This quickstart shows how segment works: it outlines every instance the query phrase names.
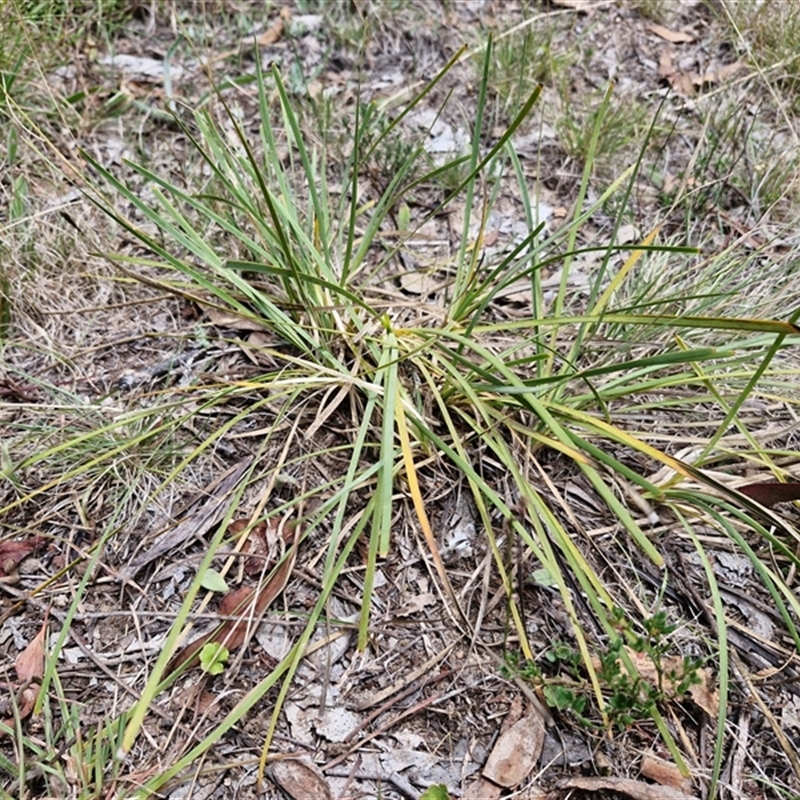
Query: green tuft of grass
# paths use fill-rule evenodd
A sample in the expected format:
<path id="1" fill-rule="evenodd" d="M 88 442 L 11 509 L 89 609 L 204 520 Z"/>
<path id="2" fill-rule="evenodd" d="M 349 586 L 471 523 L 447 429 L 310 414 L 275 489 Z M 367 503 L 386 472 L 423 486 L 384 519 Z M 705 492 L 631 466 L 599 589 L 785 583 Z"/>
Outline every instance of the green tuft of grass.
<path id="1" fill-rule="evenodd" d="M 747 557 L 797 649 L 800 605 L 792 588 L 798 535 L 791 524 L 707 471 L 748 463 L 784 479 L 789 473 L 747 408 L 777 398 L 793 407 L 796 370 L 783 364 L 800 312 L 780 306 L 797 293 L 747 293 L 761 262 L 724 253 L 707 258 L 655 226 L 617 244 L 650 147 L 643 121 L 615 103 L 611 90 L 563 135 L 582 165 L 574 204 L 557 229 L 545 229 L 525 166 L 511 143 L 541 101 L 538 72 L 497 89 L 491 76 L 511 63 L 490 41 L 484 52 L 467 152 L 436 163 L 406 127 L 413 114 L 433 103 L 436 119 L 452 119 L 446 89 L 463 51 L 404 105 L 357 100 L 351 135 L 328 141 L 336 119 L 332 104 L 307 98 L 302 82 L 257 62 L 251 100 L 259 110 L 259 131 L 244 129 L 231 82 L 221 84 L 195 109 L 175 109 L 174 121 L 204 168 L 176 179 L 145 163 L 128 162 L 117 171 L 82 153 L 103 184 L 89 188 L 95 202 L 142 249 L 107 254 L 127 280 L 141 280 L 234 322 L 221 340 L 254 367 L 244 374 L 205 372 L 185 385 L 158 387 L 134 396 L 127 408 L 92 403 L 43 380 L 37 385 L 53 402 L 35 430 L 15 422 L 3 455 L 4 515 L 37 505 L 56 487 L 72 491 L 82 524 L 96 507 L 111 507 L 93 547 L 76 558 L 89 565 L 70 592 L 36 711 L 55 721 L 45 749 L 15 723 L 21 750 L 16 781 L 58 795 L 68 777 L 79 796 L 98 796 L 117 781 L 125 758 L 141 752 L 142 732 L 160 696 L 178 680 L 169 665 L 205 590 L 213 561 L 231 548 L 228 526 L 251 486 L 261 487 L 250 527 L 274 518 L 297 520 L 297 546 L 319 553 L 319 581 L 286 655 L 242 691 L 235 704 L 129 792 L 143 797 L 163 790 L 247 718 L 269 694 L 271 706 L 260 766 L 269 758 L 282 707 L 331 596 L 347 582 L 359 592 L 358 647 L 369 647 L 379 564 L 398 547 L 398 518 L 417 531 L 453 624 L 484 646 L 441 555 L 430 486 L 453 485 L 469 496 L 508 611 L 508 645 L 518 674 L 538 682 L 551 709 L 598 727 L 647 725 L 687 776 L 690 768 L 667 720 L 669 706 L 696 679 L 700 660 L 717 668 L 721 699 L 709 792 L 713 796 L 728 743 L 726 720 L 730 675 L 726 609 L 713 564 L 712 540 Z M 101 558 L 182 482 L 204 484 L 197 476 L 218 471 L 226 446 L 246 436 L 256 440 L 219 523 L 143 677 L 136 702 L 89 729 L 65 696 L 59 658 Z M 687 657 L 676 625 L 661 609 L 668 589 L 687 580 L 671 559 L 672 535 L 694 553 L 712 634 Z M 512 547 L 564 612 L 566 642 L 537 659 L 508 553 Z M 526 231 L 494 248 L 489 222 L 511 196 Z M 418 258 L 438 282 L 424 302 L 397 289 Z M 223 642 L 205 650 L 205 672 L 236 673 Z M 654 690 L 641 680 L 626 647 L 648 659 L 660 679 Z M 80 763 L 79 777 L 62 775 L 47 754 L 69 750 Z M 431 257 L 418 243 L 433 228 L 453 246 Z M 590 533 L 574 498 L 587 497 L 603 527 Z M 615 173 L 606 160 L 636 143 L 639 157 Z M 500 101 L 508 119 L 500 132 L 493 104 Z M 674 653 L 686 656 L 678 669 L 664 666 Z"/>
<path id="2" fill-rule="evenodd" d="M 367 539 L 358 645 L 366 648 L 377 564 L 391 549 L 398 492 L 407 496 L 454 618 L 470 627 L 441 560 L 425 498 L 425 463 L 467 484 L 503 583 L 510 586 L 498 540 L 501 522 L 544 569 L 563 602 L 588 689 L 603 725 L 646 711 L 678 765 L 687 768 L 661 712 L 665 694 L 641 694 L 641 682 L 624 683 L 633 668 L 624 650 L 613 650 L 628 672 L 611 674 L 610 663 L 596 667 L 597 644 L 577 610 L 571 585 L 579 586 L 599 630 L 617 642 L 619 599 L 591 564 L 591 544 L 577 539 L 563 511 L 568 505 L 548 476 L 544 465 L 552 453 L 595 494 L 619 526 L 619 546 L 663 569 L 665 558 L 646 527 L 621 498 L 692 509 L 733 538 L 720 505 L 701 490 L 676 493 L 672 482 L 656 483 L 633 465 L 640 458 L 704 483 L 704 474 L 661 450 L 626 424 L 626 406 L 640 409 L 639 398 L 673 392 L 676 406 L 690 412 L 701 402 L 725 402 L 731 422 L 754 387 L 749 371 L 769 369 L 763 346 L 796 333 L 791 323 L 714 315 L 713 303 L 702 308 L 706 315 L 688 315 L 693 296 L 676 297 L 669 309 L 625 288 L 639 281 L 637 266 L 663 254 L 675 262 L 692 257 L 692 249 L 656 244 L 657 231 L 628 248 L 602 244 L 585 293 L 573 290 L 570 278 L 586 251 L 576 243 L 586 220 L 614 196 L 630 194 L 635 168 L 611 183 L 602 195 L 546 240 L 534 220 L 532 201 L 509 140 L 533 109 L 539 94 L 535 89 L 494 146 L 484 147 L 490 87 L 483 79 L 465 178 L 428 211 L 409 224 L 411 233 L 455 205 L 463 215 L 460 245 L 446 269 L 449 278 L 438 318 L 421 320 L 413 309 L 382 301 L 408 237 L 383 238 L 397 204 L 441 175 L 442 167 L 420 173 L 421 148 L 402 149 L 378 190 L 363 192 L 362 172 L 407 117 L 446 76 L 455 60 L 387 124 L 374 128 L 372 106 L 359 107 L 349 157 L 332 171 L 323 150 L 309 143 L 278 70 L 257 77 L 262 126 L 259 141 L 245 135 L 223 94 L 216 100 L 235 136 L 227 136 L 208 110 L 198 111 L 183 131 L 206 162 L 214 186 L 186 190 L 146 167 L 129 165 L 152 191 L 150 202 L 85 153 L 99 174 L 160 233 L 154 237 L 106 204 L 107 212 L 152 252 L 153 258 L 111 256 L 128 271 L 161 267 L 180 291 L 265 327 L 276 340 L 270 347 L 253 346 L 253 355 L 268 355 L 276 367 L 234 390 L 242 405 L 239 419 L 256 412 L 256 385 L 285 396 L 283 412 L 295 431 L 302 418 L 313 428 L 345 406 L 356 423 L 342 442 L 347 467 L 326 486 L 302 530 L 305 538 L 329 526 L 320 598 L 288 656 L 252 689 L 215 730 L 145 787 L 153 792 L 207 750 L 273 687 L 281 686 L 261 759 L 264 765 L 280 709 L 312 632 L 357 540 Z M 490 258 L 480 255 L 483 227 L 503 181 L 522 197 L 530 233 L 513 247 Z M 194 582 L 125 731 L 123 752 L 133 747 L 148 708 L 161 689 L 167 663 L 199 585 Z M 511 320 L 495 309 L 506 287 L 522 282 L 530 288 L 527 312 Z M 599 152 L 605 117 L 600 112 L 583 147 L 582 198 Z M 526 660 L 533 657 L 519 609 L 509 591 L 510 619 Z M 563 274 L 555 293 L 544 291 L 543 275 L 559 264 Z M 231 390 L 205 386 L 206 408 L 220 404 Z M 201 455 L 222 435 L 218 430 L 190 453 L 176 471 Z M 742 518 L 756 524 L 756 506 L 743 501 Z M 654 659 L 662 654 L 659 643 L 642 645 Z M 491 43 L 485 52 L 485 77 L 494 58 Z M 221 540 L 216 537 L 205 559 L 210 559 Z"/>
<path id="3" fill-rule="evenodd" d="M 736 45 L 744 51 L 743 55 L 759 70 L 766 70 L 765 76 L 790 98 L 793 109 L 797 112 L 800 87 L 800 23 L 797 0 L 786 2 L 779 0 L 742 0 L 742 2 L 723 3 L 721 7 L 722 16 L 730 26 L 734 34 Z"/>
<path id="4" fill-rule="evenodd" d="M 534 15 L 531 20 L 498 38 L 492 49 L 493 58 L 490 67 L 489 84 L 492 103 L 489 107 L 491 117 L 497 125 L 506 125 L 539 84 L 550 85 L 557 84 L 573 64 L 576 50 L 564 48 L 564 41 L 570 36 L 569 22 L 557 17 L 550 20 L 540 15 Z M 481 53 L 477 53 L 472 57 L 477 70 L 483 69 L 484 59 Z"/>
<path id="5" fill-rule="evenodd" d="M 604 95 L 597 94 L 592 98 L 587 98 L 582 102 L 576 102 L 573 89 L 566 80 L 560 83 L 562 110 L 555 125 L 560 145 L 569 156 L 582 164 L 591 161 L 603 176 L 614 175 L 621 157 L 635 151 L 636 143 L 643 141 L 650 122 L 648 109 L 633 97 L 615 97 L 613 85 L 609 85 Z M 652 130 L 648 142 L 651 147 L 657 147 L 657 138 Z"/>

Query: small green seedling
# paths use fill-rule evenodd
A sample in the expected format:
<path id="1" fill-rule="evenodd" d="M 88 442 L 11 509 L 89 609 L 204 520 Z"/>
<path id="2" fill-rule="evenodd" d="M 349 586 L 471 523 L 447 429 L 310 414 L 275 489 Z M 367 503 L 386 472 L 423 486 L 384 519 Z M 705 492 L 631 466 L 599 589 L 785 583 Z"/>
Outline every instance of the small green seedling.
<path id="1" fill-rule="evenodd" d="M 420 800 L 450 800 L 450 796 L 445 785 L 443 784 L 431 785 L 420 797 Z"/>
<path id="2" fill-rule="evenodd" d="M 230 656 L 230 652 L 224 645 L 216 643 L 208 643 L 202 649 L 200 653 L 200 659 L 201 669 L 206 673 L 210 675 L 217 675 L 222 673 Z"/>
<path id="3" fill-rule="evenodd" d="M 213 569 L 208 569 L 204 574 L 201 581 L 201 586 L 206 590 L 218 593 L 224 593 L 228 591 L 228 586 L 223 576 L 217 571 Z"/>

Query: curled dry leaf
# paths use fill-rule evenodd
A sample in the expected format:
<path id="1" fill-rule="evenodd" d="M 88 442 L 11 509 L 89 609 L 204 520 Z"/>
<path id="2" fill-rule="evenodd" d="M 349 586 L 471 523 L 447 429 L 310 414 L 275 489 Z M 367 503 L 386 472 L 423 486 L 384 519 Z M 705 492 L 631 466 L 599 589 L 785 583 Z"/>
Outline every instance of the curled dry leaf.
<path id="1" fill-rule="evenodd" d="M 508 788 L 515 788 L 527 777 L 537 764 L 543 747 L 545 728 L 544 718 L 531 706 L 526 716 L 522 717 L 500 736 L 491 753 L 482 772 L 484 777 L 501 786 Z"/>
<path id="2" fill-rule="evenodd" d="M 657 757 L 650 753 L 644 753 L 640 769 L 641 775 L 662 785 L 671 787 L 687 793 L 691 791 L 691 780 L 683 775 L 677 765 Z"/>
<path id="3" fill-rule="evenodd" d="M 297 759 L 282 759 L 274 763 L 271 770 L 272 777 L 277 785 L 294 800 L 309 800 L 313 798 L 317 800 L 332 800 L 332 793 L 323 777 L 314 766 L 305 760 Z"/>

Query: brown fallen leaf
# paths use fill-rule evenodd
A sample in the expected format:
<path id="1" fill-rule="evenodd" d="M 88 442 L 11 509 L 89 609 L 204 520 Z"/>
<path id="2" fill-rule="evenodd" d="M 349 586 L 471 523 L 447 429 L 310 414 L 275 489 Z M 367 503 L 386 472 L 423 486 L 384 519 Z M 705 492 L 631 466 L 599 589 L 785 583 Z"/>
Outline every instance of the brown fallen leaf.
<path id="1" fill-rule="evenodd" d="M 659 60 L 658 73 L 659 77 L 665 80 L 675 92 L 687 96 L 691 96 L 695 94 L 695 83 L 692 75 L 676 67 L 673 62 L 673 49 L 668 47 L 663 50 Z"/>
<path id="2" fill-rule="evenodd" d="M 640 770 L 641 775 L 662 785 L 669 786 L 682 792 L 690 792 L 692 785 L 691 780 L 683 775 L 677 765 L 657 757 L 651 753 L 645 753 L 642 759 Z"/>
<path id="3" fill-rule="evenodd" d="M 716 719 L 719 712 L 719 694 L 717 690 L 710 688 L 710 674 L 707 669 L 702 668 L 697 671 L 700 682 L 689 687 L 689 693 L 696 705 L 706 712 L 712 719 Z"/>
<path id="4" fill-rule="evenodd" d="M 327 783 L 323 777 L 313 765 L 304 759 L 281 759 L 272 764 L 271 775 L 276 784 L 294 800 L 332 800 L 332 793 Z"/>
<path id="5" fill-rule="evenodd" d="M 515 788 L 530 774 L 538 762 L 543 747 L 545 728 L 545 720 L 533 707 L 529 707 L 527 714 L 516 722 L 499 737 L 482 771 L 483 776 L 494 783 L 506 788 Z"/>
<path id="6" fill-rule="evenodd" d="M 40 630 L 15 660 L 15 670 L 19 681 L 23 683 L 43 678 L 45 663 L 45 638 L 47 622 L 46 617 Z"/>
<path id="7" fill-rule="evenodd" d="M 47 616 L 40 630 L 15 660 L 15 671 L 22 688 L 18 692 L 18 687 L 12 687 L 12 691 L 17 691 L 16 719 L 26 719 L 33 710 L 39 690 L 39 682 L 44 673 L 45 663 L 45 648 L 44 644 L 47 622 Z M 2 720 L 8 728 L 14 729 L 15 723 L 15 717 Z M 0 739 L 4 734 L 0 731 Z"/>
<path id="8" fill-rule="evenodd" d="M 694 41 L 694 37 L 684 32 L 678 31 L 673 31 L 663 26 L 654 23 L 647 26 L 647 29 L 654 33 L 661 38 L 671 43 L 689 43 Z"/>
<path id="9" fill-rule="evenodd" d="M 248 530 L 251 522 L 246 519 L 234 520 L 229 526 L 228 531 L 234 538 L 247 537 L 241 546 L 241 552 L 247 555 L 244 565 L 244 572 L 251 577 L 265 573 L 269 564 L 273 562 L 278 551 L 277 545 L 280 540 L 280 526 L 278 520 L 271 519 L 267 522 L 258 523 Z"/>
<path id="10" fill-rule="evenodd" d="M 557 785 L 557 789 L 577 789 L 590 792 L 610 791 L 619 793 L 636 800 L 697 800 L 697 796 L 688 794 L 668 786 L 654 785 L 631 779 L 610 777 L 575 777 L 559 781 Z"/>
<path id="11" fill-rule="evenodd" d="M 0 579 L 7 577 L 16 572 L 17 565 L 36 550 L 44 545 L 47 541 L 45 537 L 39 536 L 32 536 L 22 540 L 15 540 L 0 542 Z"/>

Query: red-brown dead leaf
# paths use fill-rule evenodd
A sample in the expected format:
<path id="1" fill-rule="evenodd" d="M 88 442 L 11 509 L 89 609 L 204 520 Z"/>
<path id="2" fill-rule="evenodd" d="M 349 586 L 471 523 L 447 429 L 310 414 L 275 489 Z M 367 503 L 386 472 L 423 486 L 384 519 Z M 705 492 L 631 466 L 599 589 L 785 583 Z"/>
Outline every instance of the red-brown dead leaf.
<path id="1" fill-rule="evenodd" d="M 689 43 L 694 41 L 694 39 L 690 34 L 679 31 L 673 31 L 663 26 L 654 23 L 647 26 L 648 30 L 654 33 L 661 38 L 673 44 L 682 43 Z"/>
<path id="2" fill-rule="evenodd" d="M 45 639 L 47 620 L 46 618 L 37 634 L 15 660 L 15 669 L 18 679 L 22 683 L 43 678 L 45 659 Z"/>
<path id="3" fill-rule="evenodd" d="M 33 536 L 23 540 L 15 540 L 0 542 L 0 579 L 6 577 L 15 572 L 18 564 L 46 542 L 45 537 L 37 536 Z"/>
<path id="4" fill-rule="evenodd" d="M 800 500 L 800 483 L 794 482 L 784 483 L 772 482 L 759 482 L 737 487 L 738 491 L 764 506 L 770 507 L 778 503 Z"/>
<path id="5" fill-rule="evenodd" d="M 279 551 L 278 543 L 280 539 L 280 526 L 278 520 L 270 519 L 269 521 L 260 523 L 252 527 L 246 535 L 247 537 L 241 548 L 241 552 L 247 555 L 244 565 L 244 571 L 249 577 L 266 574 Z M 230 529 L 232 534 L 247 530 L 250 524 L 245 521 L 245 525 L 234 530 L 232 525 Z"/>

